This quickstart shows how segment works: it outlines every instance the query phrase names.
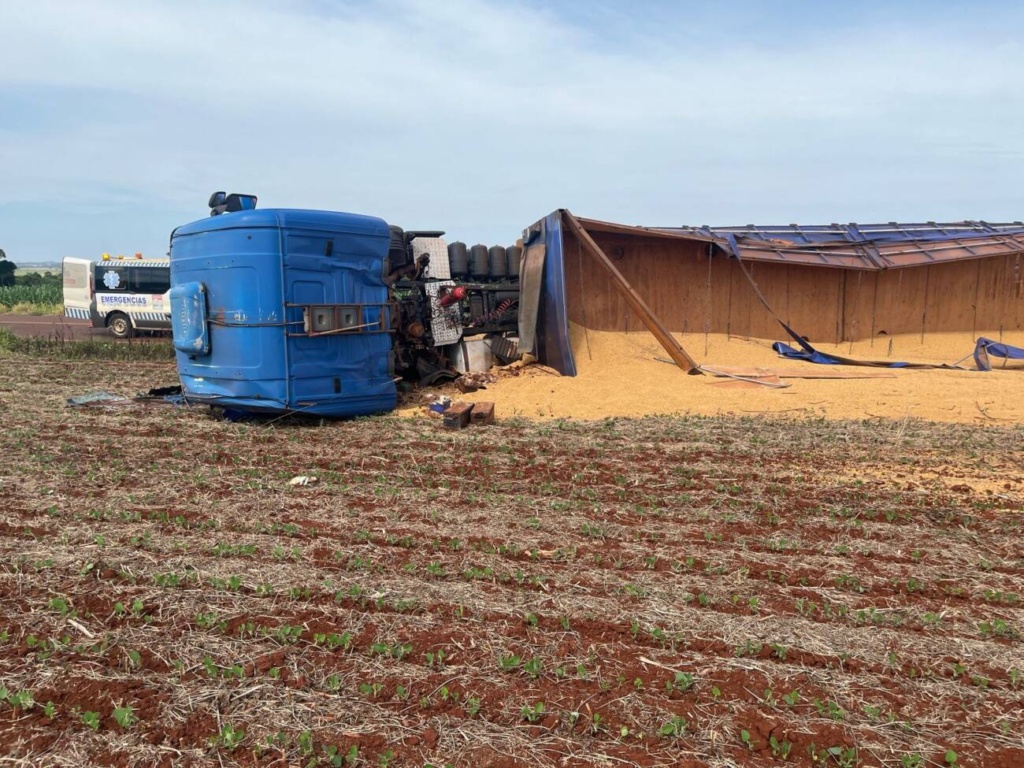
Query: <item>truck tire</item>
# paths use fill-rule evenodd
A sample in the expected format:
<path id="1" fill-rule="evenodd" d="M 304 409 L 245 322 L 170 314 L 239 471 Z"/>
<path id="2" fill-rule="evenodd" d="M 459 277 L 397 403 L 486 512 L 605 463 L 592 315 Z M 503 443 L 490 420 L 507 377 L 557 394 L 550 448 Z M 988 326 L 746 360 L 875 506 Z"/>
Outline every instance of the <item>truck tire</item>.
<path id="1" fill-rule="evenodd" d="M 114 312 L 109 315 L 107 319 L 107 326 L 113 336 L 119 339 L 131 338 L 133 331 L 131 322 L 128 316 L 121 312 Z"/>

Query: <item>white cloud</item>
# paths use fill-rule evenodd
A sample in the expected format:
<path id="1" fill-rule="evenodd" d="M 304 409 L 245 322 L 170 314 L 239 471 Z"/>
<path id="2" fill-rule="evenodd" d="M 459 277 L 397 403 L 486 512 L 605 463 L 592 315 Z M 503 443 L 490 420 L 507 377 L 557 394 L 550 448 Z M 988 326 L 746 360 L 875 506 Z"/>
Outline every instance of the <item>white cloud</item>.
<path id="1" fill-rule="evenodd" d="M 733 33 L 727 17 L 641 29 L 613 6 L 597 6 L 596 20 L 498 0 L 390 0 L 376 3 L 160 0 L 43 0 L 0 7 L 4 44 L 0 60 L 0 109 L 15 96 L 25 114 L 0 115 L 0 205 L 33 202 L 116 217 L 134 195 L 148 198 L 154 228 L 202 214 L 206 194 L 219 186 L 258 193 L 265 204 L 335 208 L 374 213 L 407 226 L 443 227 L 472 239 L 512 237 L 523 225 L 561 205 L 584 214 L 633 221 L 765 221 L 767 217 L 845 219 L 882 209 L 927 218 L 972 214 L 1001 218 L 1024 206 L 1015 183 L 1022 166 L 1015 126 L 1024 121 L 1024 97 L 1018 83 L 1024 54 L 1009 25 L 995 29 L 941 19 L 905 30 L 884 22 L 837 29 L 824 23 L 815 35 L 786 34 L 786 20 L 762 35 Z M 30 239 L 23 226 L 0 219 L 0 236 Z M 930 189 L 937 177 L 963 193 Z M 997 211 L 963 210 L 973 204 Z"/>

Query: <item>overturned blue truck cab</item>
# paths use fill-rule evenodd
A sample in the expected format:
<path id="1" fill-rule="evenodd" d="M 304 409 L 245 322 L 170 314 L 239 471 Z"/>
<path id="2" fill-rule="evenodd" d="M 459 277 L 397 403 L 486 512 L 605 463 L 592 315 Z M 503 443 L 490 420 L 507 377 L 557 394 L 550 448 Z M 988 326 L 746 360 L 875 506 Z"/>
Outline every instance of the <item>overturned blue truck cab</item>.
<path id="1" fill-rule="evenodd" d="M 170 253 L 172 329 L 179 376 L 186 401 L 246 412 L 345 417 L 385 412 L 396 408 L 399 382 L 455 378 L 474 357 L 467 350 L 467 343 L 481 344 L 506 361 L 517 356 L 520 250 L 479 246 L 490 256 L 483 271 L 479 259 L 470 264 L 466 245 L 445 243 L 442 232 L 406 232 L 375 217 L 340 212 L 288 209 L 256 209 L 254 197 L 217 193 L 209 200 L 212 216 L 177 228 L 171 235 Z"/>
<path id="2" fill-rule="evenodd" d="M 388 292 L 383 273 L 390 243 L 389 227 L 382 219 L 341 213 L 300 210 L 244 210 L 191 223 L 175 230 L 171 239 L 172 327 L 180 379 L 186 399 L 240 410 L 273 412 L 294 411 L 317 415 L 359 415 L 391 410 L 396 404 L 388 308 Z"/>

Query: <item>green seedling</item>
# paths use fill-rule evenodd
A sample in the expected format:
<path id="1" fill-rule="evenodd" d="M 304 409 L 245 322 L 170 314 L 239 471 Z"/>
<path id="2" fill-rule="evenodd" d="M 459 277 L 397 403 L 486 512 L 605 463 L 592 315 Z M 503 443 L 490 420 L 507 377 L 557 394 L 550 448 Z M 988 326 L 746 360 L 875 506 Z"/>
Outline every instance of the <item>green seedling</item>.
<path id="1" fill-rule="evenodd" d="M 673 680 L 666 682 L 666 690 L 670 693 L 674 691 L 681 693 L 687 691 L 693 686 L 695 679 L 693 674 L 684 672 L 676 671 Z"/>
<path id="2" fill-rule="evenodd" d="M 660 727 L 659 734 L 664 737 L 670 737 L 675 738 L 681 736 L 686 730 L 688 726 L 688 722 L 682 716 L 676 715 Z"/>
<path id="3" fill-rule="evenodd" d="M 32 709 L 35 703 L 31 691 L 23 690 L 16 692 L 10 692 L 4 687 L 0 687 L 0 698 L 5 699 L 12 708 L 18 709 L 25 711 Z"/>
<path id="4" fill-rule="evenodd" d="M 537 722 L 543 715 L 545 711 L 545 706 L 543 702 L 538 702 L 531 706 L 527 705 L 522 707 L 521 713 L 524 719 L 531 723 Z"/>
<path id="5" fill-rule="evenodd" d="M 784 739 L 780 742 L 773 734 L 769 739 L 769 745 L 772 751 L 773 756 L 778 757 L 784 760 L 788 757 L 792 749 L 792 744 L 788 741 Z"/>
<path id="6" fill-rule="evenodd" d="M 244 739 L 246 734 L 245 729 L 235 728 L 231 723 L 225 723 L 221 728 L 218 734 L 214 738 L 215 744 L 229 751 L 233 751 L 238 748 Z"/>
<path id="7" fill-rule="evenodd" d="M 502 655 L 499 659 L 499 665 L 503 671 L 511 671 L 519 667 L 522 662 L 521 657 L 517 655 Z"/>
<path id="8" fill-rule="evenodd" d="M 127 706 L 115 708 L 113 714 L 115 720 L 121 728 L 127 729 L 137 723 L 137 717 L 135 716 L 133 707 Z"/>

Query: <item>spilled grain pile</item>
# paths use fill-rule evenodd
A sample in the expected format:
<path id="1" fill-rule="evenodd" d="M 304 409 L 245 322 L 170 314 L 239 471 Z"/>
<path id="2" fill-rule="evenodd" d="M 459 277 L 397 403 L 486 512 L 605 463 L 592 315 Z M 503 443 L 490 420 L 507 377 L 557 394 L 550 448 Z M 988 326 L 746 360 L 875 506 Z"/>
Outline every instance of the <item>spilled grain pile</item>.
<path id="1" fill-rule="evenodd" d="M 456 396 L 467 401 L 496 401 L 499 417 L 594 419 L 662 414 L 743 415 L 777 414 L 799 418 L 859 419 L 881 418 L 892 419 L 914 418 L 945 422 L 1003 424 L 1024 423 L 1024 365 L 1011 365 L 988 372 L 976 371 L 969 356 L 962 364 L 966 370 L 888 370 L 889 377 L 858 379 L 786 379 L 787 387 L 724 388 L 714 384 L 723 380 L 708 376 L 688 376 L 674 366 L 658 360 L 668 357 L 650 333 L 597 332 L 573 325 L 571 336 L 579 376 L 561 377 L 539 368 L 505 372 L 485 390 Z M 771 341 L 710 334 L 676 334 L 676 338 L 702 366 L 756 368 L 806 372 L 877 373 L 879 369 L 816 365 L 779 358 L 771 349 Z M 975 339 L 965 334 L 935 334 L 922 341 L 920 336 L 896 336 L 843 345 L 817 344 L 820 351 L 863 359 L 951 364 L 972 353 Z M 1006 343 L 1024 345 L 1024 336 L 1003 338 Z"/>

